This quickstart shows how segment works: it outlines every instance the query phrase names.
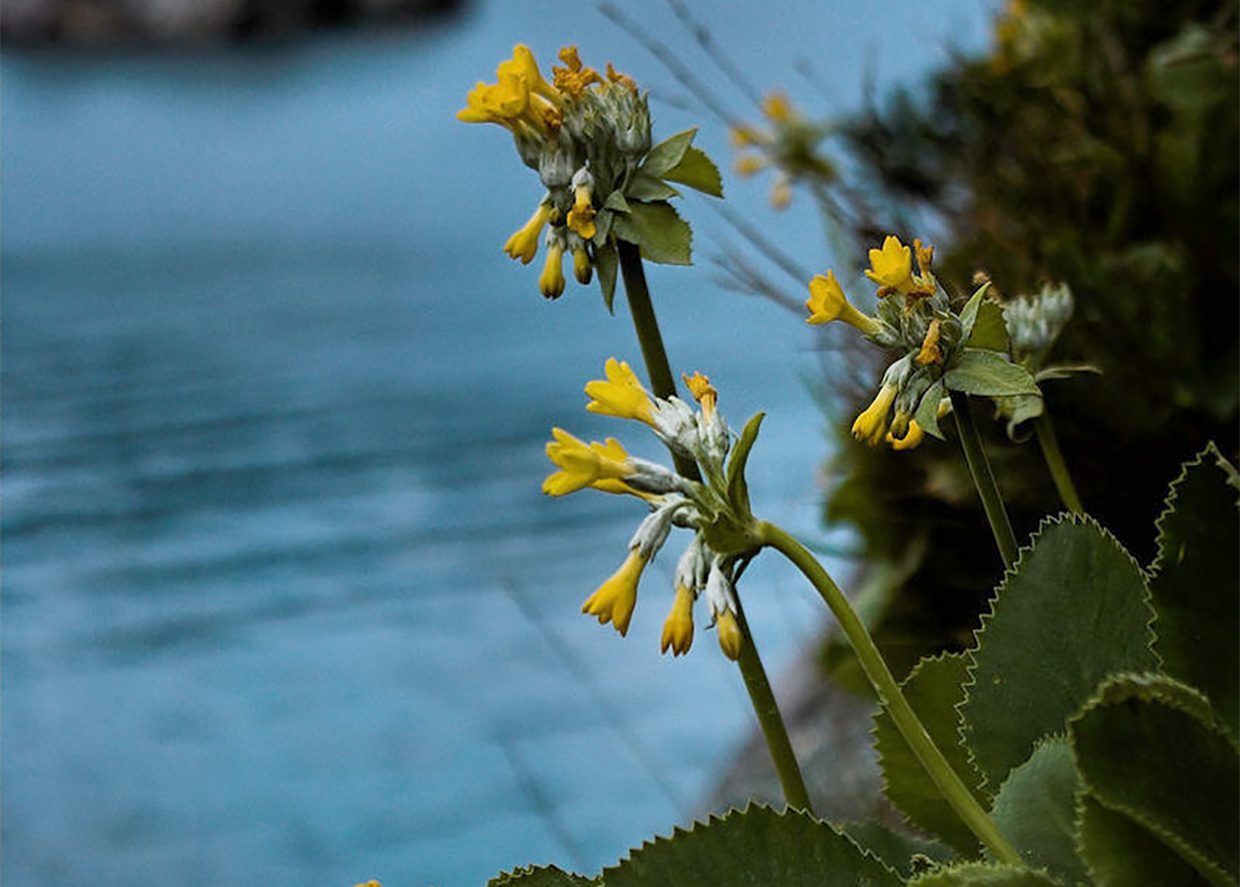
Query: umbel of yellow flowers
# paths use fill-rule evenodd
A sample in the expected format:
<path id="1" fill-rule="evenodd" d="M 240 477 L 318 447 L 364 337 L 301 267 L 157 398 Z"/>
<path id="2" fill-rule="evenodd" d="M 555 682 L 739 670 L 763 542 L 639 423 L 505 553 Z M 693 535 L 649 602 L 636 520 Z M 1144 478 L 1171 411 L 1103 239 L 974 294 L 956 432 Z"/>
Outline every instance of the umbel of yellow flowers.
<path id="1" fill-rule="evenodd" d="M 818 151 L 818 145 L 827 132 L 827 128 L 809 120 L 798 111 L 784 92 L 774 91 L 763 97 L 761 109 L 766 121 L 765 125 L 738 124 L 731 127 L 731 143 L 738 152 L 733 169 L 742 177 L 752 176 L 768 168 L 775 170 L 769 200 L 775 210 L 784 210 L 791 204 L 793 185 L 800 179 L 806 178 L 818 181 L 831 181 L 835 176 L 835 166 Z"/>
<path id="2" fill-rule="evenodd" d="M 661 650 L 677 656 L 689 652 L 694 636 L 693 605 L 704 594 L 722 651 L 733 660 L 740 655 L 742 643 L 734 578 L 740 556 L 746 553 L 743 529 L 752 519 L 746 507 L 730 500 L 723 480 L 732 437 L 717 408 L 718 392 L 701 373 L 685 379 L 698 405 L 698 410 L 677 398 L 657 398 L 651 395 L 627 363 L 612 358 L 606 362 L 604 376 L 585 385 L 588 412 L 644 423 L 666 446 L 700 464 L 706 483 L 688 479 L 661 465 L 630 456 L 616 439 L 587 443 L 556 427 L 545 451 L 557 470 L 543 481 L 543 492 L 556 497 L 587 488 L 640 498 L 649 510 L 629 542 L 627 554 L 619 567 L 583 604 L 583 612 L 613 626 L 623 637 L 629 628 L 643 571 L 663 546 L 675 526 L 693 530 L 695 534 L 678 561 L 673 584 L 673 601 L 660 638 Z M 720 552 L 707 538 L 730 548 Z"/>

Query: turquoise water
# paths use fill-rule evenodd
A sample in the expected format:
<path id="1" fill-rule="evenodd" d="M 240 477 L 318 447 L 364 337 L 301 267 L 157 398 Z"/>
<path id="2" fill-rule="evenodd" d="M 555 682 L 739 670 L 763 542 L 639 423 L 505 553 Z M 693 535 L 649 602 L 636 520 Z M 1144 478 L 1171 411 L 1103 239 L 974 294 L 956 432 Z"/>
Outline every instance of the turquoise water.
<path id="1" fill-rule="evenodd" d="M 641 510 L 606 496 L 541 497 L 542 446 L 553 423 L 587 436 L 636 433 L 582 412 L 581 386 L 610 354 L 638 362 L 625 315 L 608 318 L 592 288 L 547 305 L 536 295 L 533 270 L 512 264 L 497 249 L 539 194 L 500 132 L 451 121 L 465 91 L 522 37 L 546 60 L 562 41 L 604 46 L 625 67 L 675 100 L 672 79 L 592 8 L 491 3 L 448 29 L 179 57 L 4 57 L 3 618 L 3 873 L 8 885 L 228 884 L 477 884 L 501 868 L 538 860 L 595 870 L 650 834 L 690 820 L 752 723 L 741 682 L 704 631 L 686 659 L 661 659 L 656 648 L 678 541 L 652 566 L 627 640 L 579 615 L 580 600 L 617 565 Z M 824 455 L 824 421 L 804 380 L 817 374 L 814 338 L 792 314 L 721 291 L 706 269 L 657 269 L 650 274 L 674 363 L 711 373 L 734 425 L 759 408 L 770 414 L 751 464 L 755 509 L 819 540 L 817 468 Z M 980 12 L 965 2 L 911 15 L 894 2 L 798 31 L 806 52 L 830 45 L 842 107 L 857 95 L 867 52 L 875 51 L 884 77 L 903 76 L 941 58 L 941 46 L 919 34 L 981 34 Z M 745 580 L 754 629 L 775 675 L 823 625 L 820 608 L 786 568 L 759 562 Z M 761 83 L 792 83 L 791 55 L 769 62 L 787 26 L 734 14 L 716 23 Z M 826 262 L 804 206 L 771 230 L 812 268 Z M 696 199 L 683 209 L 698 224 L 700 257 L 718 250 L 719 217 Z M 664 134 L 693 122 L 683 110 L 655 105 Z M 737 206 L 762 207 L 762 186 L 739 185 Z M 718 127 L 702 137 L 726 157 Z"/>

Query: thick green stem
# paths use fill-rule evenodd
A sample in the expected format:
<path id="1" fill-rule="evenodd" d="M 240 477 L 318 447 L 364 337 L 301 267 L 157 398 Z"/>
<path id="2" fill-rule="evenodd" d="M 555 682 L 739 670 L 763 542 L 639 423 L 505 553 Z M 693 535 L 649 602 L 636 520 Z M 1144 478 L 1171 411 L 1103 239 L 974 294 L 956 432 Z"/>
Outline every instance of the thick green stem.
<path id="1" fill-rule="evenodd" d="M 1034 420 L 1035 430 L 1044 459 L 1051 474 L 1063 504 L 1075 514 L 1084 514 L 1084 509 L 1063 457 L 1051 418 L 1044 405 L 1044 412 Z"/>
<path id="2" fill-rule="evenodd" d="M 853 648 L 860 663 L 876 692 L 880 703 L 889 713 L 900 732 L 941 794 L 963 821 L 998 861 L 1023 867 L 1024 863 L 1018 853 L 1002 834 L 945 758 L 907 701 L 864 625 L 845 596 L 814 556 L 792 536 L 773 524 L 759 522 L 758 535 L 763 544 L 779 551 L 795 565 L 821 595 Z"/>
<path id="3" fill-rule="evenodd" d="M 738 665 L 789 806 L 812 812 L 812 806 L 776 700 L 743 612 L 738 602 L 737 622 L 743 639 Z M 647 285 L 638 247 L 619 240 L 619 261 L 631 315 L 655 397 L 668 398 L 676 393 L 675 381 L 671 371 Z M 677 472 L 696 481 L 701 479 L 698 467 L 692 460 L 673 454 Z"/>
<path id="4" fill-rule="evenodd" d="M 969 468 L 1005 567 L 1011 568 L 1016 560 L 1018 549 L 1015 536 L 974 420 L 968 395 L 952 390 L 950 394 L 954 415 Z"/>

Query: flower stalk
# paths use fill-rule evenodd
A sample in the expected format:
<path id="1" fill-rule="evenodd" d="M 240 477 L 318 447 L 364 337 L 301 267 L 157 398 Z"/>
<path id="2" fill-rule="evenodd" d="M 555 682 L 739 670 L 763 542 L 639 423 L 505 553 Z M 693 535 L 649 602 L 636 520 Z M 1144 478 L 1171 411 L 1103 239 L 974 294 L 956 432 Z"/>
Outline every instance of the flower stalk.
<path id="1" fill-rule="evenodd" d="M 1016 560 L 1018 548 L 1011 524 L 972 414 L 968 396 L 962 392 L 953 390 L 950 394 L 952 408 L 968 465 L 1005 567 L 1011 569 Z"/>
<path id="2" fill-rule="evenodd" d="M 776 549 L 796 566 L 820 594 L 853 648 L 866 675 L 877 693 L 880 704 L 888 711 L 900 732 L 939 791 L 973 833 L 998 861 L 1024 868 L 1024 862 L 950 765 L 906 699 L 864 625 L 843 593 L 813 555 L 790 534 L 771 523 L 762 520 L 757 530 L 763 545 Z"/>
<path id="3" fill-rule="evenodd" d="M 1060 449 L 1057 437 L 1049 414 L 1044 407 L 1043 413 L 1034 420 L 1034 428 L 1042 454 L 1064 506 L 1077 515 L 1084 514 L 1084 509 Z"/>

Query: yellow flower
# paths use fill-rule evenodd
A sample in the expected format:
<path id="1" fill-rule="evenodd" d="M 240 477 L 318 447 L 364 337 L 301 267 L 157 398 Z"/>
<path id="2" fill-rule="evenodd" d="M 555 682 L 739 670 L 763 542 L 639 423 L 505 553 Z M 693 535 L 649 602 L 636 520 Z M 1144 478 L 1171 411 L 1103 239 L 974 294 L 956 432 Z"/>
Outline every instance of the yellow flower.
<path id="1" fill-rule="evenodd" d="M 919 273 L 923 275 L 929 273 L 933 263 L 934 253 L 934 249 L 933 245 L 925 244 L 924 246 L 920 239 L 914 239 L 913 246 Z"/>
<path id="2" fill-rule="evenodd" d="M 741 123 L 731 126 L 729 131 L 730 141 L 733 147 L 737 149 L 769 143 L 769 138 L 750 125 Z"/>
<path id="3" fill-rule="evenodd" d="M 762 110 L 766 117 L 774 123 L 781 124 L 789 122 L 792 118 L 794 113 L 790 102 L 785 93 L 777 92 L 767 93 L 762 102 Z"/>
<path id="4" fill-rule="evenodd" d="M 561 104 L 562 100 L 559 94 L 542 76 L 532 52 L 525 44 L 518 44 L 514 47 L 512 59 L 501 62 L 497 70 L 497 76 L 501 80 L 507 75 L 516 75 L 525 85 L 527 90 L 546 99 L 557 106 Z"/>
<path id="5" fill-rule="evenodd" d="M 880 286 L 880 295 L 885 294 L 883 290 L 894 290 L 904 294 L 910 293 L 914 286 L 911 270 L 911 252 L 909 247 L 903 245 L 897 237 L 888 235 L 881 250 L 873 249 L 869 250 L 869 258 L 872 270 L 866 270 L 865 275 Z"/>
<path id="6" fill-rule="evenodd" d="M 541 203 L 524 226 L 510 237 L 503 248 L 505 253 L 514 259 L 518 259 L 527 266 L 533 259 L 537 252 L 540 237 L 551 210 L 550 203 Z"/>
<path id="7" fill-rule="evenodd" d="M 941 333 L 941 319 L 935 318 L 930 323 L 919 351 L 914 359 L 916 363 L 923 365 L 936 364 L 942 362 L 943 357 L 939 344 Z"/>
<path id="8" fill-rule="evenodd" d="M 586 407 L 587 411 L 599 414 L 640 421 L 654 427 L 654 404 L 651 397 L 627 363 L 609 357 L 605 364 L 606 380 L 594 380 L 587 383 L 584 390 L 591 399 Z"/>
<path id="9" fill-rule="evenodd" d="M 493 122 L 513 128 L 515 120 L 524 116 L 529 108 L 529 89 L 516 74 L 506 74 L 495 84 L 487 84 L 480 81 L 466 97 L 467 105 L 457 113 L 458 119 L 464 122 Z"/>
<path id="10" fill-rule="evenodd" d="M 355 885 L 355 887 L 382 887 L 379 881 L 373 879 L 366 882 Z"/>
<path id="11" fill-rule="evenodd" d="M 588 444 L 560 428 L 552 428 L 553 441 L 546 443 L 547 458 L 560 469 L 546 478 L 541 490 L 548 495 L 561 496 L 589 487 L 611 492 L 629 493 L 633 492 L 622 480 L 635 472 L 628 462 L 628 454 L 617 440 L 609 437 L 605 443 L 593 442 Z"/>
<path id="12" fill-rule="evenodd" d="M 903 438 L 895 438 L 892 433 L 888 432 L 885 437 L 886 442 L 891 445 L 892 449 L 898 451 L 911 450 L 920 445 L 924 438 L 924 432 L 915 420 L 910 420 L 908 424 L 908 430 Z"/>
<path id="13" fill-rule="evenodd" d="M 614 84 L 621 84 L 635 94 L 639 91 L 636 82 L 629 76 L 617 71 L 611 62 L 608 62 L 606 68 L 607 79 Z"/>
<path id="14" fill-rule="evenodd" d="M 725 655 L 730 659 L 736 661 L 739 657 L 744 642 L 735 615 L 729 610 L 725 610 L 716 617 L 716 626 L 720 646 Z"/>
<path id="15" fill-rule="evenodd" d="M 672 607 L 664 624 L 661 639 L 661 653 L 665 654 L 670 647 L 675 657 L 689 652 L 693 640 L 694 626 L 692 615 L 694 595 L 685 585 L 677 584 L 675 591 L 675 595 Z"/>
<path id="16" fill-rule="evenodd" d="M 852 433 L 856 439 L 866 441 L 873 446 L 882 441 L 887 429 L 887 415 L 897 393 L 897 388 L 893 385 L 883 385 L 871 405 L 857 417 L 852 427 Z"/>
<path id="17" fill-rule="evenodd" d="M 593 209 L 591 190 L 588 185 L 582 184 L 575 187 L 575 202 L 573 207 L 567 215 L 567 226 L 574 231 L 584 239 L 589 240 L 593 238 L 597 229 L 594 221 L 597 212 Z"/>
<path id="18" fill-rule="evenodd" d="M 565 287 L 565 279 L 562 264 L 564 249 L 563 241 L 557 239 L 548 244 L 548 252 L 542 272 L 539 279 L 540 291 L 545 298 L 554 299 L 563 294 Z"/>
<path id="19" fill-rule="evenodd" d="M 778 211 L 783 211 L 790 205 L 792 198 L 791 180 L 787 174 L 781 171 L 776 176 L 772 184 L 769 200 L 772 208 Z"/>
<path id="20" fill-rule="evenodd" d="M 592 279 L 592 263 L 588 252 L 584 244 L 573 249 L 573 260 L 574 274 L 576 279 L 580 284 L 585 285 L 590 283 Z"/>
<path id="21" fill-rule="evenodd" d="M 766 158 L 759 155 L 747 154 L 738 157 L 734 164 L 734 168 L 737 174 L 743 177 L 749 177 L 754 175 L 759 172 L 767 166 L 768 162 Z"/>
<path id="22" fill-rule="evenodd" d="M 563 47 L 558 54 L 558 58 L 568 67 L 552 67 L 555 87 L 563 93 L 576 97 L 581 96 L 590 85 L 603 82 L 603 79 L 595 69 L 584 66 L 580 60 L 576 45 Z"/>
<path id="23" fill-rule="evenodd" d="M 872 335 L 882 329 L 882 324 L 876 319 L 864 314 L 849 302 L 833 272 L 829 270 L 825 276 L 817 275 L 811 279 L 808 285 L 810 296 L 805 305 L 810 314 L 806 323 L 821 324 L 839 320 L 853 326 L 865 334 Z"/>
<path id="24" fill-rule="evenodd" d="M 612 623 L 621 636 L 625 636 L 635 607 L 638 583 L 647 560 L 641 556 L 640 549 L 631 549 L 621 567 L 595 591 L 583 604 L 582 612 L 597 617 L 601 624 Z"/>
<path id="25" fill-rule="evenodd" d="M 689 389 L 695 401 L 700 404 L 703 417 L 709 423 L 715 413 L 718 397 L 718 391 L 713 386 L 706 375 L 696 371 L 692 377 L 682 374 L 682 378 Z"/>

